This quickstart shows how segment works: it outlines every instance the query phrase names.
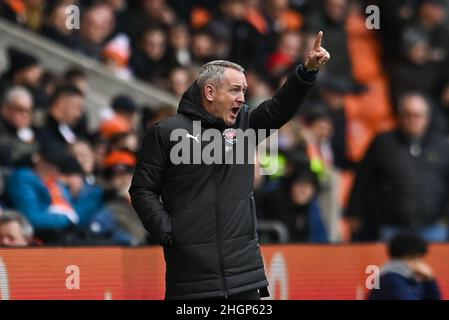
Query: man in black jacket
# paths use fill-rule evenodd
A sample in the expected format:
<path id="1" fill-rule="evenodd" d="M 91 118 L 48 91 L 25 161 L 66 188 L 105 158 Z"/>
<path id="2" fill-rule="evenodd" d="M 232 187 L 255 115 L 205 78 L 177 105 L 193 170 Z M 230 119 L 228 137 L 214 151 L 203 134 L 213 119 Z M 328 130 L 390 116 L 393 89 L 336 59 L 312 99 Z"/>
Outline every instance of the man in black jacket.
<path id="1" fill-rule="evenodd" d="M 203 137 L 208 129 L 220 130 L 219 140 L 225 140 L 228 148 L 233 146 L 232 133 L 239 129 L 246 130 L 278 129 L 292 118 L 309 90 L 313 86 L 318 69 L 330 59 L 329 53 L 321 46 L 322 31 L 317 36 L 313 50 L 309 54 L 305 63 L 297 67 L 274 97 L 264 102 L 255 109 L 250 109 L 245 104 L 246 80 L 242 66 L 226 61 L 213 61 L 206 64 L 200 70 L 198 79 L 184 94 L 178 108 L 178 114 L 151 127 L 145 136 L 130 190 L 132 204 L 149 233 L 163 245 L 166 264 L 166 299 L 203 299 L 207 298 L 254 299 L 267 295 L 267 282 L 257 236 L 253 184 L 254 165 L 249 163 L 241 164 L 206 163 L 188 164 L 174 164 L 172 148 L 178 144 L 173 139 L 174 130 L 185 129 L 185 136 L 191 143 L 193 150 L 202 153 L 206 144 Z M 196 134 L 194 121 L 200 121 L 202 130 Z"/>
<path id="2" fill-rule="evenodd" d="M 447 228 L 442 222 L 447 218 L 448 210 L 449 172 L 449 145 L 447 139 L 429 131 L 430 111 L 428 103 L 421 93 L 407 93 L 401 97 L 398 105 L 399 111 L 399 128 L 395 130 L 379 135 L 373 142 L 359 168 L 346 215 L 361 240 L 379 240 L 388 241 L 398 233 L 402 232 L 417 233 L 427 241 L 447 241 Z"/>

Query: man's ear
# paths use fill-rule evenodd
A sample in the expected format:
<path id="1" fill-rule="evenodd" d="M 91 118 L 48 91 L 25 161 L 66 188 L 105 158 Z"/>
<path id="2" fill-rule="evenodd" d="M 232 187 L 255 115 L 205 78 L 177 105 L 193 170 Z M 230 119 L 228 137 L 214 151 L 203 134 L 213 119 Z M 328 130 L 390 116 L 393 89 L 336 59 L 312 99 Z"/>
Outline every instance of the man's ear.
<path id="1" fill-rule="evenodd" d="M 212 102 L 213 102 L 215 94 L 215 88 L 210 84 L 206 84 L 204 87 L 204 96 L 207 101 Z"/>

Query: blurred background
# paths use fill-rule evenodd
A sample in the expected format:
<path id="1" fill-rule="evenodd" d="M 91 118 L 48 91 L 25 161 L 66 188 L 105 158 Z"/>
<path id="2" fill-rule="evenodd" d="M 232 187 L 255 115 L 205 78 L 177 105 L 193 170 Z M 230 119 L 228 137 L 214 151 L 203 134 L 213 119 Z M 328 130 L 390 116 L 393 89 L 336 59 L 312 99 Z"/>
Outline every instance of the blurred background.
<path id="1" fill-rule="evenodd" d="M 140 223 L 129 202 L 128 190 L 143 133 L 151 125 L 175 114 L 177 105 L 183 93 L 196 78 L 199 67 L 210 60 L 226 58 L 245 67 L 249 89 L 245 100 L 251 108 L 271 97 L 311 48 L 318 31 L 324 31 L 322 46 L 330 52 L 331 60 L 319 73 L 317 85 L 294 119 L 279 131 L 279 154 L 275 157 L 258 157 L 255 172 L 255 193 L 261 243 L 341 243 L 387 241 L 400 231 L 417 233 L 431 243 L 448 241 L 449 185 L 449 0 L 404 0 L 374 1 L 350 0 L 196 0 L 91 0 L 2 0 L 0 4 L 0 194 L 2 245 L 62 246 L 95 245 L 141 246 L 155 244 Z M 261 170 L 277 163 L 276 175 L 260 175 Z M 364 13 L 368 5 L 377 5 L 378 12 Z M 378 21 L 378 29 L 369 29 L 370 22 Z"/>

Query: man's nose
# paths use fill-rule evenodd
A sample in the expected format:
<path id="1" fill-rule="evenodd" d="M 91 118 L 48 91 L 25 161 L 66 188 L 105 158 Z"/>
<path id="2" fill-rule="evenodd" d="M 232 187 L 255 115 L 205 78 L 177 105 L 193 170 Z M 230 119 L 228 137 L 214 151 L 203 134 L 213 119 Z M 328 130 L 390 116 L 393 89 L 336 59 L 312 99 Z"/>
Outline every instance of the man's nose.
<path id="1" fill-rule="evenodd" d="M 242 92 L 238 95 L 237 100 L 237 102 L 242 103 L 246 102 L 245 101 L 245 96 L 243 92 Z"/>

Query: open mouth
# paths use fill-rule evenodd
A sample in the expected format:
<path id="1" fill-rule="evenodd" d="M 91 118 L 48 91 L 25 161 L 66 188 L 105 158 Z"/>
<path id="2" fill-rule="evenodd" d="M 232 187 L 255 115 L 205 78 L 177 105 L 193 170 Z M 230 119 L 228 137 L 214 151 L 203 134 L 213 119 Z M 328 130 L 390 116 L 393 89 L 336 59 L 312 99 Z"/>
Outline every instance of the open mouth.
<path id="1" fill-rule="evenodd" d="M 232 115 L 236 117 L 239 111 L 240 111 L 240 107 L 234 107 L 231 109 L 231 113 L 234 114 Z"/>

